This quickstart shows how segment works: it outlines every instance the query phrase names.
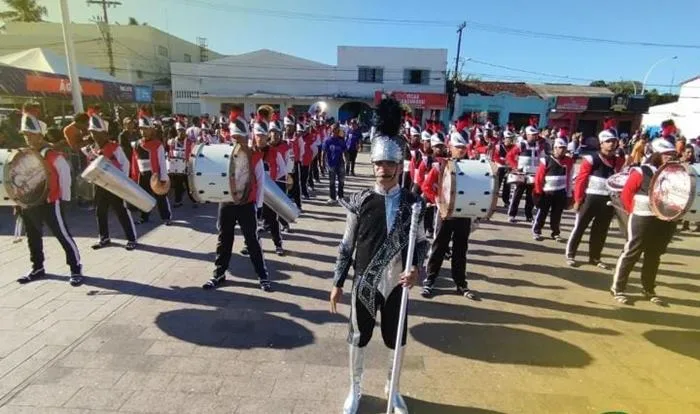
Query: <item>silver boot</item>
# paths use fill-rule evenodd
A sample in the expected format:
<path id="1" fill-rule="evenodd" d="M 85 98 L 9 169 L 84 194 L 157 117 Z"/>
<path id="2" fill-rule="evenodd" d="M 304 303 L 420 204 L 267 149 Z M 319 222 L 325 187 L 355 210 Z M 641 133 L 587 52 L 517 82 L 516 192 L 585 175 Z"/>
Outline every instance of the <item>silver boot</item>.
<path id="1" fill-rule="evenodd" d="M 389 396 L 391 381 L 392 372 L 393 366 L 394 354 L 393 349 L 389 355 L 389 365 L 387 381 L 385 387 L 385 394 L 387 398 L 391 398 L 392 401 L 393 411 L 394 414 L 408 414 L 408 409 L 406 404 L 403 398 L 400 393 L 400 375 L 397 381 L 396 386 L 393 395 Z M 401 347 L 399 354 L 399 368 L 402 364 L 402 360 L 404 352 L 404 347 Z"/>
<path id="2" fill-rule="evenodd" d="M 343 414 L 355 414 L 358 412 L 361 395 L 361 384 L 364 366 L 364 349 L 356 346 L 350 345 L 349 350 L 349 360 L 350 378 L 351 382 L 350 389 L 343 406 Z"/>

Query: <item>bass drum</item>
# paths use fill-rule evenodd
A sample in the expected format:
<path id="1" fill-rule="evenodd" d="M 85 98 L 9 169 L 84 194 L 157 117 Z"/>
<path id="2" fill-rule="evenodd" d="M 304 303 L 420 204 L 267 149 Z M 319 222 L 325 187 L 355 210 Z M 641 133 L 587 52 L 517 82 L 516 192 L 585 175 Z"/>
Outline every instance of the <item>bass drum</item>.
<path id="1" fill-rule="evenodd" d="M 99 156 L 82 172 L 81 177 L 84 181 L 98 186 L 114 194 L 142 211 L 147 212 L 151 211 L 156 204 L 156 200 L 136 183 L 127 176 L 110 161 L 103 156 Z"/>
<path id="2" fill-rule="evenodd" d="M 690 166 L 689 173 L 694 174 L 696 187 L 694 200 L 688 212 L 684 217 L 684 220 L 690 221 L 692 223 L 700 223 L 700 164 L 694 164 Z"/>
<path id="3" fill-rule="evenodd" d="M 17 204 L 23 207 L 29 207 L 43 203 L 47 200 L 49 188 L 49 168 L 45 160 L 39 152 L 27 148 L 16 150 L 9 149 L 0 150 L 0 168 L 2 168 L 2 185 L 3 189 L 0 193 L 0 205 L 13 205 Z"/>
<path id="4" fill-rule="evenodd" d="M 681 163 L 673 162 L 671 163 L 666 163 L 657 170 L 651 180 L 649 187 L 649 201 L 651 209 L 655 216 L 661 220 L 668 221 L 675 221 L 681 219 L 685 219 L 686 214 L 692 207 L 697 198 L 696 191 L 697 180 L 696 179 L 696 171 Z"/>
<path id="5" fill-rule="evenodd" d="M 452 218 L 470 218 L 482 220 L 489 219 L 495 210 L 497 199 L 497 183 L 494 166 L 486 160 L 449 160 L 446 165 L 440 178 L 439 187 L 438 203 L 441 217 L 445 219 Z"/>

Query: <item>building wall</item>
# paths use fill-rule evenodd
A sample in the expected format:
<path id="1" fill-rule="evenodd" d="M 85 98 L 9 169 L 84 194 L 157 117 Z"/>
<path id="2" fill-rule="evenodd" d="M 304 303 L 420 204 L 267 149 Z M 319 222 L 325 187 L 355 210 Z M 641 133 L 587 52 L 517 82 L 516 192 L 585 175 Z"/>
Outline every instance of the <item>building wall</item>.
<path id="1" fill-rule="evenodd" d="M 498 112 L 499 116 L 498 120 L 491 120 L 502 126 L 506 125 L 509 119 L 511 113 L 530 114 L 535 114 L 539 116 L 539 127 L 546 126 L 550 105 L 549 101 L 538 97 L 518 97 L 507 93 L 504 93 L 493 96 L 485 96 L 476 94 L 462 95 L 457 95 L 455 102 L 455 118 L 464 112 Z"/>
<path id="2" fill-rule="evenodd" d="M 373 98 L 375 90 L 396 91 L 445 93 L 445 74 L 447 62 L 447 49 L 423 49 L 407 48 L 339 46 L 337 52 L 337 80 L 338 94 L 344 96 L 368 98 Z M 384 81 L 380 83 L 358 83 L 358 68 L 362 66 L 383 68 L 383 75 Z M 419 85 L 404 84 L 404 69 L 421 69 L 430 71 L 429 84 Z"/>
<path id="3" fill-rule="evenodd" d="M 110 29 L 113 40 L 113 49 L 115 76 L 123 82 L 148 84 L 157 79 L 169 78 L 170 74 L 169 62 L 184 62 L 186 53 L 190 55 L 193 63 L 200 60 L 200 49 L 195 43 L 189 42 L 148 26 L 110 25 Z M 47 48 L 61 55 L 65 54 L 61 24 L 48 22 L 36 23 L 8 22 L 0 36 L 0 56 L 36 47 Z M 109 73 L 109 62 L 106 46 L 97 24 L 71 24 L 77 62 Z M 167 57 L 159 54 L 159 45 L 168 49 Z M 215 59 L 222 56 L 214 52 L 208 51 L 209 59 Z"/>

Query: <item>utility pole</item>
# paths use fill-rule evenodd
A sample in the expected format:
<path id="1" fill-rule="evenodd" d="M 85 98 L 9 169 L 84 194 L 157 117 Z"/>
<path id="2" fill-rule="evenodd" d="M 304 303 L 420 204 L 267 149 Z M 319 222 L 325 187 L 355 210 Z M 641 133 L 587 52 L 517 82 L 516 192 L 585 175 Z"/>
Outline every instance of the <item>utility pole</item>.
<path id="1" fill-rule="evenodd" d="M 110 75 L 115 76 L 115 70 L 113 53 L 111 32 L 109 25 L 108 12 L 107 10 L 108 6 L 118 6 L 122 4 L 122 3 L 118 1 L 104 0 L 87 0 L 88 5 L 96 4 L 102 6 L 103 12 L 102 23 L 104 24 L 104 28 L 101 28 L 102 33 L 106 43 L 109 62 L 109 67 Z"/>
<path id="2" fill-rule="evenodd" d="M 458 36 L 457 51 L 453 76 L 453 84 L 452 105 L 450 109 L 450 119 L 454 116 L 456 102 L 457 90 L 458 90 L 457 86 L 459 65 L 461 48 L 462 33 L 466 26 L 466 22 L 459 25 L 457 30 Z"/>

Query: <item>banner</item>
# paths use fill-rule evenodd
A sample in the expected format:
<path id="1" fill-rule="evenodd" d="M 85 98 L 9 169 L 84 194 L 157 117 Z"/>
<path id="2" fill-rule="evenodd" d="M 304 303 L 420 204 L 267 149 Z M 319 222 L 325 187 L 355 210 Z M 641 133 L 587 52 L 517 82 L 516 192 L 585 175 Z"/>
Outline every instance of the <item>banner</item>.
<path id="1" fill-rule="evenodd" d="M 400 103 L 405 104 L 414 108 L 421 109 L 427 108 L 430 109 L 443 109 L 447 107 L 448 98 L 447 94 L 414 92 L 405 92 L 395 91 L 389 92 L 379 91 L 375 91 L 374 103 L 377 104 L 381 101 L 383 95 L 391 96 L 398 100 Z"/>
<path id="2" fill-rule="evenodd" d="M 557 97 L 556 102 L 555 110 L 558 112 L 571 112 L 578 113 L 586 111 L 588 106 L 588 97 L 575 97 L 563 96 L 561 97 Z"/>

